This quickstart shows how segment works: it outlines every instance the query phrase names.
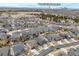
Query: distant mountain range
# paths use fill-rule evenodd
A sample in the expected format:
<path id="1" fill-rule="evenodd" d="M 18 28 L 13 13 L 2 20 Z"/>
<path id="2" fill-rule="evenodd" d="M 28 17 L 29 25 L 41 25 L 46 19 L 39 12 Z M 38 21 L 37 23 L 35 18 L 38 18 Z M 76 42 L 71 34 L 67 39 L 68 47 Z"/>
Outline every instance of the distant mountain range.
<path id="1" fill-rule="evenodd" d="M 79 9 L 75 9 L 65 8 L 66 7 L 62 8 L 55 8 L 57 9 L 53 8 L 55 9 L 49 8 L 29 8 L 17 7 L 19 8 L 15 7 L 0 7 L 0 11 L 37 11 L 38 12 L 43 11 L 56 12 L 68 12 L 66 11 L 73 13 L 70 11 L 74 11 L 79 13 Z"/>

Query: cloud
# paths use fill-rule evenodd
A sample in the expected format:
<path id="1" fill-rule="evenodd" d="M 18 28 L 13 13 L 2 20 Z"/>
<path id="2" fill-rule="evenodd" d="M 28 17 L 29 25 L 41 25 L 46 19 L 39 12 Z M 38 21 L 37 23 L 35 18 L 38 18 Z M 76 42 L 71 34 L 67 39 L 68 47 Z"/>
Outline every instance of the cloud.
<path id="1" fill-rule="evenodd" d="M 41 6 L 36 3 L 0 3 L 0 7 L 23 7 L 36 8 L 49 8 L 49 6 Z M 68 8 L 79 8 L 78 5 L 79 7 L 79 3 L 61 3 L 61 5 L 59 6 L 51 6 L 51 8 L 65 8 L 63 7 Z"/>

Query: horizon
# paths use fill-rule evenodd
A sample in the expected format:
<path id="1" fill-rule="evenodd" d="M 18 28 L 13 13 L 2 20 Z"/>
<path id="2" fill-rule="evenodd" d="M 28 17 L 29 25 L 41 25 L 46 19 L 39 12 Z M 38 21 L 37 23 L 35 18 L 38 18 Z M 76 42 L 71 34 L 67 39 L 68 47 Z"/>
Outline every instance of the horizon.
<path id="1" fill-rule="evenodd" d="M 40 5 L 37 3 L 0 3 L 0 7 L 6 7 L 19 8 L 49 8 L 49 6 L 52 10 L 53 9 L 65 8 L 74 9 L 79 9 L 78 5 L 79 7 L 79 3 L 59 3 L 61 4 L 56 6 L 56 5 L 45 6 L 47 5 Z M 56 4 L 55 2 L 54 4 Z"/>

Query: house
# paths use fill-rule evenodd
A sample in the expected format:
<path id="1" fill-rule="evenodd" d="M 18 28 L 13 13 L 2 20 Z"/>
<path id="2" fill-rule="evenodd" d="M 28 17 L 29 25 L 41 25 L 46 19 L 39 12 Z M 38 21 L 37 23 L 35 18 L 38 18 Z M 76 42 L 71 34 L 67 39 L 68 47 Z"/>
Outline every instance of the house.
<path id="1" fill-rule="evenodd" d="M 47 38 L 49 42 L 52 41 L 52 35 L 49 34 L 45 36 Z"/>
<path id="2" fill-rule="evenodd" d="M 48 42 L 47 38 L 43 37 L 45 36 L 40 36 L 36 38 L 35 38 L 38 44 L 38 45 L 42 45 Z"/>
<path id="3" fill-rule="evenodd" d="M 60 36 L 64 39 L 70 39 L 71 38 L 69 34 L 60 34 Z"/>
<path id="4" fill-rule="evenodd" d="M 33 48 L 37 48 L 38 46 L 38 44 L 36 40 L 35 39 L 31 40 L 30 40 L 25 43 L 29 45 L 31 49 Z"/>
<path id="5" fill-rule="evenodd" d="M 0 48 L 0 56 L 10 56 L 10 47 L 6 46 L 8 47 L 4 47 Z"/>
<path id="6" fill-rule="evenodd" d="M 77 53 L 76 50 L 77 49 L 70 48 L 68 52 L 68 56 L 77 56 L 78 51 Z"/>
<path id="7" fill-rule="evenodd" d="M 47 37 L 48 41 L 53 41 L 53 40 L 57 41 L 62 39 L 62 37 L 61 37 L 57 34 L 48 34 L 47 36 L 46 34 L 46 39 Z"/>
<path id="8" fill-rule="evenodd" d="M 5 33 L 9 32 L 9 30 L 4 28 L 0 28 L 0 32 Z"/>
<path id="9" fill-rule="evenodd" d="M 25 41 L 26 40 L 28 40 L 34 37 L 31 35 L 33 34 L 29 33 L 31 31 L 22 31 L 22 33 L 21 31 L 22 35 L 21 39 Z"/>
<path id="10" fill-rule="evenodd" d="M 37 32 L 36 28 L 29 28 L 29 34 L 31 34 L 32 35 L 37 33 Z"/>
<path id="11" fill-rule="evenodd" d="M 0 39 L 7 39 L 7 36 L 9 36 L 5 33 L 0 32 Z"/>
<path id="12" fill-rule="evenodd" d="M 75 31 L 75 35 L 79 38 L 79 31 Z"/>
<path id="13" fill-rule="evenodd" d="M 12 28 L 11 24 L 5 23 L 4 25 L 3 23 L 3 28 L 10 30 L 8 31 L 12 30 Z"/>
<path id="14" fill-rule="evenodd" d="M 22 33 L 20 32 L 16 32 L 12 33 L 12 35 L 8 38 L 11 39 L 13 41 L 17 41 L 18 38 L 20 40 L 21 35 L 22 37 Z"/>
<path id="15" fill-rule="evenodd" d="M 14 45 L 10 47 L 13 48 L 9 51 L 14 52 L 10 55 L 14 55 L 17 56 L 23 53 L 27 53 L 28 51 L 28 47 L 27 46 L 23 46 L 25 45 L 21 43 L 16 43 L 18 44 L 14 44 Z"/>

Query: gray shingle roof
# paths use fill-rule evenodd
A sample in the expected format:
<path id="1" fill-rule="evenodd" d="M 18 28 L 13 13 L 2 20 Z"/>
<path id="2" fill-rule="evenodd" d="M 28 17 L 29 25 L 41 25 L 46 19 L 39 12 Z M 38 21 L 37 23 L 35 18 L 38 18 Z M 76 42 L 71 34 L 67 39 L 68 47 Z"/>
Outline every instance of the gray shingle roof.
<path id="1" fill-rule="evenodd" d="M 19 55 L 25 51 L 25 47 L 24 44 L 18 43 L 20 44 L 17 44 L 12 47 L 14 52 L 14 55 Z"/>
<path id="2" fill-rule="evenodd" d="M 36 40 L 30 40 L 26 43 L 32 48 L 37 48 L 38 45 Z"/>
<path id="3" fill-rule="evenodd" d="M 10 39 L 13 40 L 17 40 L 15 39 L 20 38 L 21 34 L 20 32 L 15 32 L 11 35 Z"/>
<path id="4" fill-rule="evenodd" d="M 39 36 L 36 40 L 39 45 L 43 45 L 43 44 L 48 42 L 47 38 L 43 37 L 44 36 Z"/>
<path id="5" fill-rule="evenodd" d="M 56 34 L 49 34 L 45 37 L 49 40 L 47 41 L 58 40 L 62 39 L 63 38 Z"/>
<path id="6" fill-rule="evenodd" d="M 0 48 L 0 56 L 9 56 L 10 54 L 10 47 L 4 47 Z"/>
<path id="7" fill-rule="evenodd" d="M 0 39 L 7 39 L 7 34 L 5 33 L 0 33 Z"/>

